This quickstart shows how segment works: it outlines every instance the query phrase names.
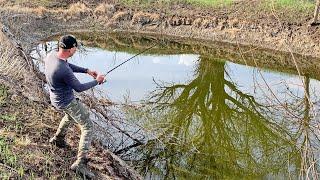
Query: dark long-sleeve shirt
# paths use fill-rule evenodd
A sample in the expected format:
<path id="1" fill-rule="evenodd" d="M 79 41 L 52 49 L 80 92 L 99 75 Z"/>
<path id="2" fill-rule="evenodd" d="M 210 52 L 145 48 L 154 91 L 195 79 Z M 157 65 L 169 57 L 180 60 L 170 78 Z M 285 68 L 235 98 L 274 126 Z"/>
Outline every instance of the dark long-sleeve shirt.
<path id="1" fill-rule="evenodd" d="M 48 83 L 50 90 L 50 99 L 53 106 L 59 109 L 64 109 L 74 98 L 74 94 L 73 90 L 80 92 L 87 90 L 97 85 L 99 83 L 95 80 L 83 84 L 79 82 L 79 80 L 75 77 L 74 72 L 79 73 L 86 73 L 87 69 L 71 64 L 64 60 L 57 58 L 57 51 L 53 51 L 48 54 L 44 60 L 45 62 L 45 71 L 46 79 Z"/>

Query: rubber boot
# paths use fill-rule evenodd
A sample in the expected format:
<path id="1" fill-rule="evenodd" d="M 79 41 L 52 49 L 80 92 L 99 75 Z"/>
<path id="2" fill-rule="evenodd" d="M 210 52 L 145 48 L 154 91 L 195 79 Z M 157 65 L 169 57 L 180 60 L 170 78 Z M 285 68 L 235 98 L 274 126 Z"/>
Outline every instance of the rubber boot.
<path id="1" fill-rule="evenodd" d="M 70 169 L 77 173 L 81 175 L 86 176 L 86 178 L 91 179 L 95 177 L 95 175 L 87 168 L 87 164 L 88 160 L 85 155 L 81 155 L 79 156 L 78 154 L 78 157 L 76 161 L 71 165 Z"/>
<path id="2" fill-rule="evenodd" d="M 54 145 L 58 147 L 59 148 L 67 148 L 68 146 L 66 142 L 65 143 L 65 138 L 61 136 L 56 136 L 52 137 L 49 141 L 49 143 Z"/>

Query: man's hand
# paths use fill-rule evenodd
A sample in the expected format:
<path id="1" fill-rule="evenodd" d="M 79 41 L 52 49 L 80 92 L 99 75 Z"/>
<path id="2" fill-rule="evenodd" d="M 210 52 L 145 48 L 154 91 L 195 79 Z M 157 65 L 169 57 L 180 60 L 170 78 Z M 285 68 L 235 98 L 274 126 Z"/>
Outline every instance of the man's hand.
<path id="1" fill-rule="evenodd" d="M 105 82 L 105 76 L 100 74 L 98 76 L 97 74 L 96 80 L 97 80 L 99 84 L 101 84 Z"/>
<path id="2" fill-rule="evenodd" d="M 96 79 L 98 75 L 99 74 L 95 71 L 91 71 L 89 68 L 87 71 L 87 75 L 88 74 L 94 78 Z"/>

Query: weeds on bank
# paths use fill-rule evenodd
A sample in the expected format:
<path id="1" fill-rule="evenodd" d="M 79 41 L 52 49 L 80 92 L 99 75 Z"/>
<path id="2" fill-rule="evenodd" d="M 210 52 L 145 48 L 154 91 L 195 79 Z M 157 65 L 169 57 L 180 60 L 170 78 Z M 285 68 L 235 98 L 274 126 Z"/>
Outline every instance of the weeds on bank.
<path id="1" fill-rule="evenodd" d="M 23 120 L 25 117 L 26 113 L 30 113 L 29 119 L 30 118 L 36 119 L 38 117 L 32 108 L 30 110 L 15 106 L 24 106 L 24 104 L 12 104 L 7 98 L 9 93 L 4 85 L 0 85 L 0 97 L 6 105 L 4 108 L 0 108 L 0 124 L 1 128 L 0 133 L 0 179 L 34 179 L 38 177 L 43 177 L 47 178 L 52 177 L 59 177 L 64 179 L 68 176 L 64 170 L 59 175 L 55 174 L 57 170 L 54 163 L 57 159 L 53 156 L 51 151 L 45 147 L 39 146 L 36 144 L 41 144 L 41 141 L 34 143 L 34 136 L 40 136 L 39 134 L 33 135 L 25 132 L 30 131 L 34 131 L 39 128 L 32 129 L 28 123 Z M 26 172 L 26 167 L 32 167 L 31 169 L 38 169 L 34 172 L 29 168 Z M 21 110 L 20 112 L 16 112 L 11 108 Z M 36 126 L 34 123 L 32 126 Z"/>
<path id="2" fill-rule="evenodd" d="M 227 6 L 227 5 L 231 5 L 233 2 L 233 0 L 183 0 L 186 1 L 188 3 L 194 4 L 194 5 L 202 7 L 206 6 L 213 7 L 224 5 Z"/>
<path id="3" fill-rule="evenodd" d="M 149 5 L 152 3 L 150 2 L 155 2 L 159 4 L 168 5 L 176 3 L 186 3 L 191 4 L 196 6 L 205 7 L 214 7 L 222 5 L 231 5 L 234 0 L 158 0 L 154 1 L 146 0 L 119 0 L 119 1 L 128 5 Z"/>
<path id="4" fill-rule="evenodd" d="M 35 1 L 25 0 L 15 0 L 14 3 L 17 4 L 22 4 L 27 3 L 31 4 L 35 6 L 47 6 L 51 4 L 53 2 L 50 0 L 39 0 Z"/>
<path id="5" fill-rule="evenodd" d="M 17 158 L 13 153 L 10 146 L 7 143 L 6 139 L 4 137 L 0 137 L 0 154 L 1 159 L 3 162 L 11 167 L 15 167 L 17 164 Z"/>
<path id="6" fill-rule="evenodd" d="M 0 137 L 0 167 L 4 168 L 2 169 L 7 169 L 6 171 L 2 172 L 1 168 L 0 171 L 0 179 L 9 179 L 15 177 L 20 179 L 24 177 L 25 173 L 25 171 L 22 166 L 21 167 L 18 163 L 18 157 L 14 154 L 12 150 L 12 146 L 10 144 L 11 142 L 7 139 L 3 137 Z"/>
<path id="7" fill-rule="evenodd" d="M 226 5 L 230 5 L 235 1 L 233 0 L 157 0 L 153 1 L 147 0 L 119 0 L 119 1 L 128 5 L 147 5 L 152 3 L 150 2 L 156 2 L 160 4 L 165 4 L 169 5 L 173 3 L 189 3 L 196 6 L 203 7 L 214 7 L 223 5 L 228 6 Z M 273 6 L 280 9 L 286 8 L 287 9 L 297 10 L 300 11 L 313 10 L 315 3 L 315 2 L 308 0 L 265 0 L 264 2 L 264 6 L 269 8 Z"/>
<path id="8" fill-rule="evenodd" d="M 12 148 L 12 144 L 14 140 L 15 139 L 9 139 L 4 136 L 1 135 L 0 138 L 0 179 L 9 179 L 17 176 L 21 179 L 24 175 L 24 169 L 20 166 L 18 165 L 17 156 L 13 153 Z M 7 114 L 3 114 L 1 111 L 0 116 L 0 122 L 7 123 L 11 125 L 8 127 L 4 127 L 3 130 L 7 130 L 7 128 L 16 130 L 21 129 L 21 124 L 16 121 L 17 117 L 14 115 Z M 4 85 L 0 85 L 0 106 L 2 106 L 7 103 L 6 102 L 8 95 L 8 89 Z M 2 172 L 3 169 L 7 169 L 6 171 Z"/>
<path id="9" fill-rule="evenodd" d="M 16 116 L 14 115 L 0 115 L 0 120 L 9 121 L 13 122 L 14 121 L 16 120 Z"/>
<path id="10" fill-rule="evenodd" d="M 264 12 L 273 16 L 280 22 L 300 23 L 300 22 L 305 20 L 306 17 L 312 17 L 314 8 L 315 6 L 315 2 L 310 1 L 306 0 L 265 0 L 260 2 L 262 3 L 257 8 L 261 11 L 266 11 Z"/>
<path id="11" fill-rule="evenodd" d="M 0 106 L 3 106 L 5 104 L 6 100 L 6 99 L 8 96 L 7 88 L 5 86 L 1 85 L 0 85 Z"/>

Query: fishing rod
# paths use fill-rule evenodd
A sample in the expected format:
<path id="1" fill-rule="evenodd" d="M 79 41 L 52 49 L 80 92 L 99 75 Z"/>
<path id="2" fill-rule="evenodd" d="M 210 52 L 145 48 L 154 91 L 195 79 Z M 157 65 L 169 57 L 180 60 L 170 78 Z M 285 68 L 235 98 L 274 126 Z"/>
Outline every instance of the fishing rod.
<path id="1" fill-rule="evenodd" d="M 126 60 L 120 64 L 116 66 L 107 72 L 108 73 L 102 74 L 105 76 L 119 67 L 132 59 L 145 52 L 155 47 L 156 45 L 157 47 L 157 43 L 152 46 L 142 51 Z"/>

